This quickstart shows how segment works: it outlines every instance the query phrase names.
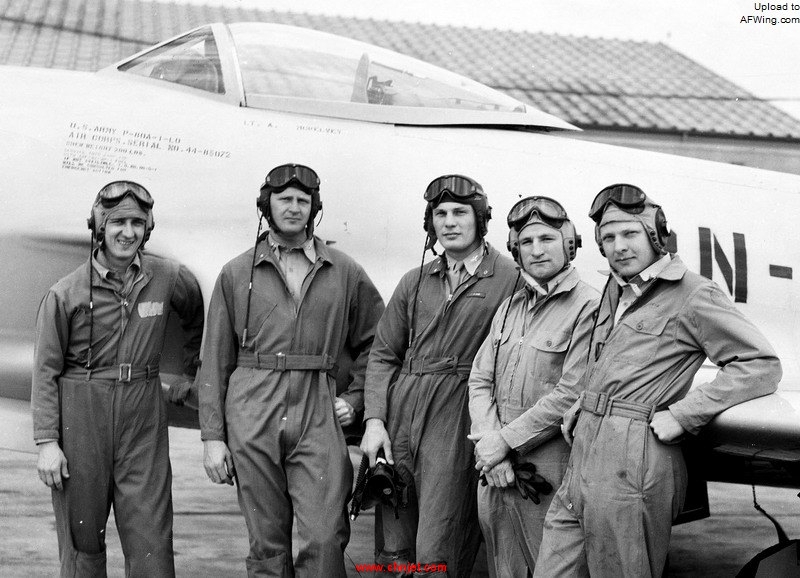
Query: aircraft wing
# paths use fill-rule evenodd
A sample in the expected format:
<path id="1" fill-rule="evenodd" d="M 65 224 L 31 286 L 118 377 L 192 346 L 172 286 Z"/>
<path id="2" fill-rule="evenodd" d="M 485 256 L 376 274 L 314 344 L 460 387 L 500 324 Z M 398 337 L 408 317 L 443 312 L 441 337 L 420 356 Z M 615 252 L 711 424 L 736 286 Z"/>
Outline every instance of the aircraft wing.
<path id="1" fill-rule="evenodd" d="M 30 401 L 0 397 L 0 449 L 32 453 L 36 453 L 36 447 L 33 441 L 33 433 L 30 406 Z"/>

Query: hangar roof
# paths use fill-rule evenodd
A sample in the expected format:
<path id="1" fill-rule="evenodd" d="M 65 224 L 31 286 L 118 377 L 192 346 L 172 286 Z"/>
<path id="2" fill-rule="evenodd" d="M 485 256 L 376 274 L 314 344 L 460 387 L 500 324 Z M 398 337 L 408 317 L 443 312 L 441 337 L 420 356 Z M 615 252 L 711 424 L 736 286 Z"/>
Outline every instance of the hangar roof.
<path id="1" fill-rule="evenodd" d="M 800 139 L 799 121 L 662 43 L 656 43 L 375 20 L 251 9 L 131 0 L 0 0 L 0 64 L 48 67 L 95 71 L 173 35 L 209 22 L 262 21 L 306 27 L 345 36 L 401 52 L 465 75 L 582 128 L 729 137 Z"/>

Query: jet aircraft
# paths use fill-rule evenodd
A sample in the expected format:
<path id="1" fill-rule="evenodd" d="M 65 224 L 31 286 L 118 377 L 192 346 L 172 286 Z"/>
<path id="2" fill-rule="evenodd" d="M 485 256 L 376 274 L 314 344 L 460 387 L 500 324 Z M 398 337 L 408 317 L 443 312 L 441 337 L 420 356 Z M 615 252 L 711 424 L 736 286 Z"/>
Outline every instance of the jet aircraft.
<path id="1" fill-rule="evenodd" d="M 734 407 L 715 418 L 693 446 L 694 504 L 685 508 L 686 519 L 708 516 L 705 479 L 800 487 L 800 291 L 793 272 L 800 264 L 800 238 L 794 219 L 800 212 L 800 177 L 571 139 L 572 125 L 475 82 L 417 60 L 345 38 L 299 28 L 261 23 L 206 25 L 166 41 L 96 73 L 0 67 L 0 139 L 5 147 L 0 163 L 0 307 L 0 446 L 33 451 L 29 407 L 34 322 L 38 303 L 49 286 L 88 258 L 89 232 L 84 225 L 95 193 L 110 180 L 129 179 L 142 183 L 154 194 L 156 229 L 147 249 L 180 261 L 195 274 L 208 301 L 216 276 L 225 262 L 253 244 L 257 227 L 255 197 L 268 169 L 293 161 L 311 166 L 320 174 L 323 208 L 316 232 L 361 262 L 387 300 L 404 271 L 418 265 L 424 242 L 422 193 L 431 178 L 448 173 L 467 174 L 483 184 L 495 213 L 487 239 L 502 248 L 506 241 L 505 214 L 518 198 L 536 193 L 562 201 L 584 239 L 575 263 L 584 279 L 601 290 L 607 265 L 595 246 L 588 206 L 601 187 L 622 181 L 639 185 L 663 206 L 673 233 L 673 245 L 690 268 L 716 281 L 771 340 L 783 361 L 784 375 L 778 392 Z M 172 334 L 165 370 L 177 372 L 177 333 Z M 717 368 L 708 364 L 698 375 L 697 382 L 711 378 Z M 191 409 L 174 418 L 184 424 L 197 420 Z"/>

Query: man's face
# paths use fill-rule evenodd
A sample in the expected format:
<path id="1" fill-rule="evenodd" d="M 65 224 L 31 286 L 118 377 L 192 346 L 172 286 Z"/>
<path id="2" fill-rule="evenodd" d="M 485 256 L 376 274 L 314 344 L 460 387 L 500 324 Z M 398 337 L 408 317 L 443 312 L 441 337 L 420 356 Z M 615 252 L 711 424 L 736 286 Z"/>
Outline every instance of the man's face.
<path id="1" fill-rule="evenodd" d="M 477 239 L 476 216 L 472 205 L 453 202 L 442 202 L 432 210 L 434 230 L 438 239 L 446 251 L 457 259 L 465 257 L 473 250 Z"/>
<path id="2" fill-rule="evenodd" d="M 145 219 L 137 217 L 111 217 L 106 221 L 103 248 L 104 255 L 111 265 L 119 267 L 126 266 L 132 261 L 144 238 L 146 225 Z"/>
<path id="3" fill-rule="evenodd" d="M 621 277 L 627 281 L 642 271 L 657 260 L 659 256 L 653 248 L 642 223 L 635 221 L 614 221 L 603 225 L 600 229 L 600 236 L 603 249 L 610 265 Z"/>
<path id="4" fill-rule="evenodd" d="M 519 234 L 519 248 L 521 264 L 525 271 L 529 274 L 540 284 L 545 284 L 564 268 L 566 258 L 564 254 L 562 235 L 560 231 L 541 223 L 535 223 L 524 228 Z"/>
<path id="5" fill-rule="evenodd" d="M 286 237 L 300 237 L 305 238 L 305 229 L 309 219 L 311 208 L 312 195 L 294 187 L 289 187 L 279 193 L 273 193 L 270 197 L 270 207 L 272 220 L 279 233 Z"/>

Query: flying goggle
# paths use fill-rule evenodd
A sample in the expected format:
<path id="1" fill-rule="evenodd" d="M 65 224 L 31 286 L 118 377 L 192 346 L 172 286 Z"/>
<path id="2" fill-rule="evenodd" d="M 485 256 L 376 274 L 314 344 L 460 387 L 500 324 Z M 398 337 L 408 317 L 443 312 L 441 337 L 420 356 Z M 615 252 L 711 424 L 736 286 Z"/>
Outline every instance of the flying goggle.
<path id="1" fill-rule="evenodd" d="M 602 218 L 603 211 L 608 203 L 613 203 L 622 210 L 628 213 L 635 214 L 639 214 L 643 212 L 645 208 L 646 194 L 639 188 L 635 186 L 627 184 L 616 184 L 605 188 L 599 192 L 593 201 L 589 215 L 597 224 Z"/>
<path id="2" fill-rule="evenodd" d="M 429 202 L 433 202 L 445 194 L 458 199 L 464 199 L 484 194 L 481 186 L 470 178 L 459 175 L 446 175 L 435 179 L 427 186 L 424 196 L 424 199 Z"/>
<path id="3" fill-rule="evenodd" d="M 566 211 L 558 202 L 548 197 L 540 196 L 533 196 L 520 200 L 513 206 L 508 215 L 507 220 L 508 226 L 518 232 L 524 225 L 528 223 L 534 214 L 538 215 L 539 219 L 546 224 L 557 229 L 561 227 L 568 218 Z"/>
<path id="4" fill-rule="evenodd" d="M 320 185 L 320 180 L 316 172 L 307 166 L 295 164 L 285 164 L 272 169 L 268 174 L 264 183 L 261 188 L 269 187 L 276 189 L 285 188 L 294 181 L 306 189 L 313 190 L 319 189 Z"/>
<path id="5" fill-rule="evenodd" d="M 152 209 L 154 202 L 153 198 L 147 190 L 137 183 L 126 181 L 115 181 L 108 184 L 101 189 L 97 196 L 97 200 L 106 207 L 113 206 L 120 202 L 127 195 L 131 194 L 141 206 L 147 209 Z"/>

